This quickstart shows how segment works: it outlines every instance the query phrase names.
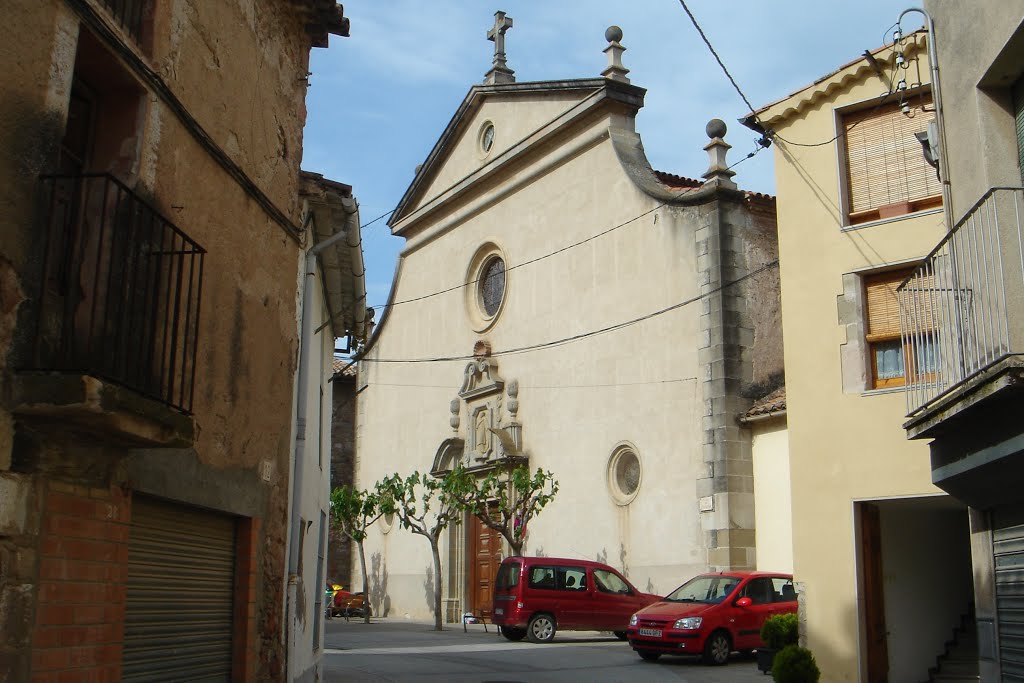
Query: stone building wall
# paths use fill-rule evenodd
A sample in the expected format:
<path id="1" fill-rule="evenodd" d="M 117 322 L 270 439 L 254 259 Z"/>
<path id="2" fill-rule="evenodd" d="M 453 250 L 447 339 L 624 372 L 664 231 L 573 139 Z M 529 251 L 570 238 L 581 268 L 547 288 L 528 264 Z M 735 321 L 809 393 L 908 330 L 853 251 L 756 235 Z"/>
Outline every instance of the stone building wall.
<path id="1" fill-rule="evenodd" d="M 302 250 L 298 189 L 309 46 L 326 42 L 317 2 L 151 2 L 138 37 L 123 30 L 110 8 L 123 5 L 92 0 L 12 0 L 0 30 L 0 256 L 0 680 L 119 680 L 124 636 L 125 527 L 131 524 L 131 498 L 138 493 L 235 515 L 239 521 L 236 568 L 245 597 L 236 599 L 235 680 L 279 680 L 284 674 L 284 588 L 294 380 L 298 346 L 296 286 Z M 194 398 L 189 415 L 155 403 L 125 389 L 80 375 L 47 394 L 29 391 L 25 373 L 36 342 L 33 316 L 40 298 L 44 212 L 39 174 L 57 172 L 59 150 L 68 120 L 72 88 L 98 74 L 90 94 L 105 125 L 97 126 L 88 171 L 111 172 L 142 200 L 206 250 L 198 323 Z"/>

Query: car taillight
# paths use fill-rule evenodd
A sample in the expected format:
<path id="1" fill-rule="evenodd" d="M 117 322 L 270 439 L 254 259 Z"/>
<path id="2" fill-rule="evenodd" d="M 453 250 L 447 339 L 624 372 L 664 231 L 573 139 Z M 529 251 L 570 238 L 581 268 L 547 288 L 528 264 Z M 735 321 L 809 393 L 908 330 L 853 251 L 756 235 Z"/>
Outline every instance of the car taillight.
<path id="1" fill-rule="evenodd" d="M 520 601 L 521 602 L 517 602 L 517 609 L 523 609 L 524 607 L 524 603 Z"/>

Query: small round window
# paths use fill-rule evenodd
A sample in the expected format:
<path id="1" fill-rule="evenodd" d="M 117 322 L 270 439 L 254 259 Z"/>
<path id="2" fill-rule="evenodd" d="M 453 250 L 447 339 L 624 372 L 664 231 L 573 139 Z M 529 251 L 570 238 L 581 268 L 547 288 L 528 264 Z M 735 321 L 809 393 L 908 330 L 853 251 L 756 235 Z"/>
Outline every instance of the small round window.
<path id="1" fill-rule="evenodd" d="M 616 502 L 622 505 L 630 503 L 636 496 L 640 487 L 642 476 L 641 462 L 634 449 L 628 446 L 621 446 L 614 451 L 609 461 L 608 475 L 611 492 Z"/>
<path id="2" fill-rule="evenodd" d="M 502 258 L 495 256 L 485 263 L 478 283 L 481 307 L 488 317 L 493 317 L 498 312 L 503 298 L 505 287 L 505 264 Z"/>
<path id="3" fill-rule="evenodd" d="M 495 131 L 494 125 L 489 122 L 484 124 L 481 130 L 479 142 L 481 150 L 485 155 L 490 152 L 494 141 Z"/>

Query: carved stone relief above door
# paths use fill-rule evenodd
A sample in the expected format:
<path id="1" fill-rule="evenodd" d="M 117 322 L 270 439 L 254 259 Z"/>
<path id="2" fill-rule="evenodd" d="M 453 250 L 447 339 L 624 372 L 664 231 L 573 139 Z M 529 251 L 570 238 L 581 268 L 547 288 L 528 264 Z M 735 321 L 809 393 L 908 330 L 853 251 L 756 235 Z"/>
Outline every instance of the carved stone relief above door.
<path id="1" fill-rule="evenodd" d="M 501 458 L 522 457 L 522 426 L 518 422 L 518 381 L 507 382 L 499 374 L 496 360 L 490 357 L 490 346 L 485 342 L 478 342 L 474 349 L 475 358 L 466 365 L 457 398 L 451 401 L 449 423 L 453 434 L 441 443 L 435 455 L 432 472 L 436 474 L 448 471 L 458 464 L 468 468 L 484 468 Z"/>

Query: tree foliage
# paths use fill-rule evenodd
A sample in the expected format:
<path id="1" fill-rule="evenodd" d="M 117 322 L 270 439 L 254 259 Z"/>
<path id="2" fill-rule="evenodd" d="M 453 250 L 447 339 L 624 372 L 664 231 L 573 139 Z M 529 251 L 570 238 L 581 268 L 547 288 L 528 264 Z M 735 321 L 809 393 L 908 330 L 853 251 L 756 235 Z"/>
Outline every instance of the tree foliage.
<path id="1" fill-rule="evenodd" d="M 435 630 L 442 631 L 442 586 L 439 542 L 442 532 L 450 526 L 461 522 L 467 492 L 472 488 L 473 477 L 460 466 L 448 473 L 440 479 L 416 471 L 404 478 L 397 473 L 378 483 L 377 488 L 378 495 L 388 502 L 386 506 L 393 510 L 403 528 L 427 538 L 430 544 L 433 560 Z"/>
<path id="2" fill-rule="evenodd" d="M 330 498 L 331 519 L 336 529 L 358 543 L 365 540 L 368 528 L 384 514 L 381 504 L 381 498 L 376 491 L 359 490 L 346 485 L 332 490 Z"/>
<path id="3" fill-rule="evenodd" d="M 498 466 L 482 479 L 470 480 L 468 490 L 463 502 L 465 508 L 486 526 L 501 533 L 511 547 L 513 555 L 521 555 L 525 544 L 529 521 L 553 500 L 559 489 L 559 485 L 552 472 L 538 468 L 533 474 L 525 464 L 514 464 L 510 462 Z"/>
<path id="4" fill-rule="evenodd" d="M 346 485 L 332 490 L 330 500 L 332 526 L 357 544 L 362 575 L 362 591 L 367 601 L 369 597 L 368 574 L 367 575 L 364 546 L 368 528 L 385 514 L 391 511 L 393 507 L 388 499 L 382 496 L 376 491 L 359 490 Z M 364 620 L 369 624 L 370 616 L 370 609 L 364 609 Z"/>

